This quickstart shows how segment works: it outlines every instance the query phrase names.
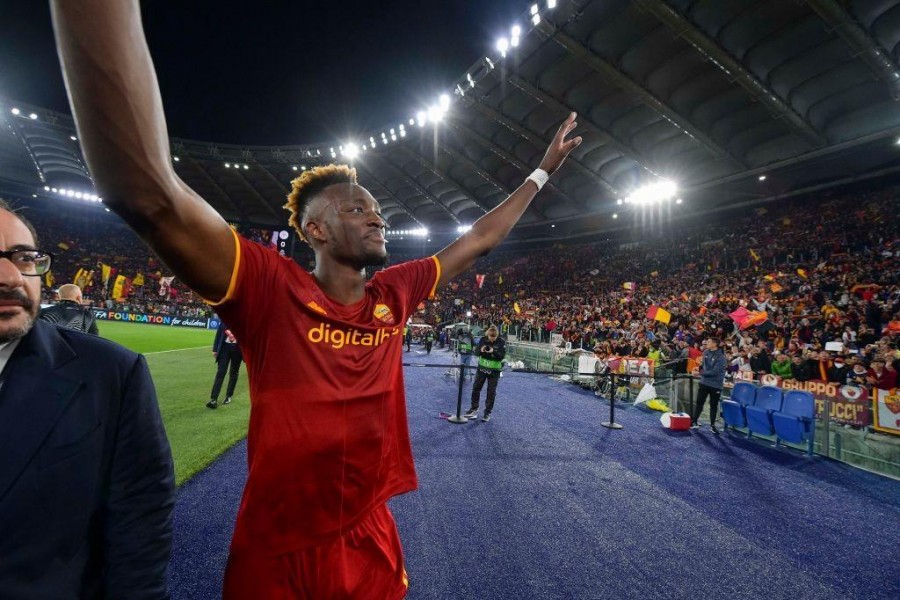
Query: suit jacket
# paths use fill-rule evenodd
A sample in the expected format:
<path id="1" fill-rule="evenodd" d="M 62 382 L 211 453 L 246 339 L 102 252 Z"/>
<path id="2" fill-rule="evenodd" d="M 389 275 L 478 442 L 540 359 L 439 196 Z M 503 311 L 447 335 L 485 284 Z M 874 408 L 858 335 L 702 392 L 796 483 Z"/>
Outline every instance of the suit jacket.
<path id="1" fill-rule="evenodd" d="M 157 405 L 155 392 L 144 358 L 107 340 L 37 320 L 29 333 L 19 342 L 4 371 L 0 402 L 0 598 L 57 600 L 106 598 L 167 599 L 165 573 L 170 554 L 174 489 L 173 463 Z"/>

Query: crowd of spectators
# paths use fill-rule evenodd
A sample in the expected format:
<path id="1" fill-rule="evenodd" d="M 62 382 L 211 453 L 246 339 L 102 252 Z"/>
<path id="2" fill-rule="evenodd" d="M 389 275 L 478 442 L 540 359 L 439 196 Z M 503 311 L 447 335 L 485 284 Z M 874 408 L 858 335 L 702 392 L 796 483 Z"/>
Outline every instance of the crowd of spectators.
<path id="1" fill-rule="evenodd" d="M 784 378 L 895 386 L 900 334 L 900 190 L 884 189 L 844 195 L 808 198 L 644 228 L 637 226 L 600 241 L 525 249 L 512 245 L 479 261 L 471 272 L 451 285 L 419 317 L 434 325 L 455 322 L 497 323 L 520 339 L 549 342 L 556 333 L 560 342 L 608 355 L 654 357 L 685 360 L 699 356 L 703 340 L 711 335 L 722 339 L 732 374 L 739 371 L 778 373 Z M 761 325 L 741 330 L 729 315 L 742 306 L 751 311 L 765 311 L 769 318 Z M 650 306 L 662 307 L 672 315 L 668 324 L 646 318 Z M 476 274 L 485 274 L 482 287 L 477 285 Z M 625 289 L 625 283 L 634 283 L 634 290 Z"/>
<path id="2" fill-rule="evenodd" d="M 509 244 L 477 262 L 473 270 L 447 286 L 436 301 L 427 302 L 415 320 L 436 326 L 463 321 L 500 325 L 504 334 L 542 342 L 553 340 L 609 355 L 685 359 L 697 355 L 706 336 L 722 338 L 732 372 L 776 373 L 788 379 L 821 379 L 877 385 L 896 384 L 900 319 L 900 203 L 897 188 L 781 201 L 754 208 L 623 228 L 602 239 L 583 243 Z M 172 274 L 118 218 L 93 206 L 51 210 L 35 204 L 26 213 L 41 233 L 42 244 L 55 255 L 53 285 L 44 289 L 48 301 L 55 286 L 73 281 L 79 269 L 95 272 L 83 295 L 94 305 L 136 312 L 202 317 L 211 314 L 208 305 L 176 281 L 160 296 L 161 283 Z M 125 299 L 111 299 L 114 276 L 103 286 L 101 264 L 107 264 L 133 281 L 141 273 L 145 284 L 133 286 Z M 741 331 L 729 315 L 740 307 L 768 313 L 767 322 Z M 645 317 L 650 306 L 662 307 L 672 315 L 668 324 Z M 310 266 L 310 253 L 299 243 L 294 256 L 302 266 Z M 392 251 L 392 263 L 417 257 Z M 475 275 L 485 275 L 480 287 Z M 271 238 L 267 230 L 259 241 Z"/>

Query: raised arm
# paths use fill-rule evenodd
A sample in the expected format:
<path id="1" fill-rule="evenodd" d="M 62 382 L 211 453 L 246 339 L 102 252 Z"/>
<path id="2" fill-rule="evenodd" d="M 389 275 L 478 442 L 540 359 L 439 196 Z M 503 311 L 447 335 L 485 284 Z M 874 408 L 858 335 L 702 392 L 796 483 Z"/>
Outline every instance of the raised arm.
<path id="1" fill-rule="evenodd" d="M 158 85 L 143 30 L 138 0 L 52 0 L 51 7 L 59 55 L 81 145 L 97 190 L 107 207 L 125 220 L 149 245 L 184 283 L 208 300 L 217 301 L 224 297 L 228 287 L 236 255 L 233 235 L 224 219 L 177 176 L 171 162 L 168 134 Z"/>
<path id="2" fill-rule="evenodd" d="M 485 255 L 504 240 L 521 217 L 538 191 L 537 184 L 527 178 L 508 198 L 473 224 L 472 229 L 439 252 L 437 256 L 441 264 L 441 276 L 438 286 L 443 286 L 459 274 L 470 268 L 478 257 Z M 549 146 L 540 164 L 539 168 L 551 175 L 558 169 L 571 151 L 581 143 L 582 137 L 576 137 L 566 141 L 566 137 L 576 126 L 574 111 L 560 126 Z"/>

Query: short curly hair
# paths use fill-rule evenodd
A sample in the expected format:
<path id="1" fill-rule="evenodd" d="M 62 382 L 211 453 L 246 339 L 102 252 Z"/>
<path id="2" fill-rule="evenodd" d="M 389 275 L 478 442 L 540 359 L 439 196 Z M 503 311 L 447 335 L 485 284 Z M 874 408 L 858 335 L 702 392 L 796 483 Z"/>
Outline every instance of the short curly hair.
<path id="1" fill-rule="evenodd" d="M 329 164 L 308 170 L 292 181 L 292 190 L 288 195 L 284 208 L 290 212 L 289 224 L 296 230 L 302 240 L 309 242 L 302 228 L 302 224 L 310 201 L 323 190 L 331 185 L 343 183 L 354 184 L 358 183 L 356 169 L 344 164 Z"/>

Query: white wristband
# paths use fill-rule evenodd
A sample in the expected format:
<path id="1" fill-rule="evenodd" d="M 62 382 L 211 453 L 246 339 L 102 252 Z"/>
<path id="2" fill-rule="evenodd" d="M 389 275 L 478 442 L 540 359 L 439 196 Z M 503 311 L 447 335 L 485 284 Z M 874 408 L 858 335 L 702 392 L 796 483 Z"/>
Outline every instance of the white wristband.
<path id="1" fill-rule="evenodd" d="M 539 168 L 533 171 L 526 179 L 532 181 L 537 185 L 538 191 L 548 182 L 549 178 L 549 174 L 545 171 Z"/>

